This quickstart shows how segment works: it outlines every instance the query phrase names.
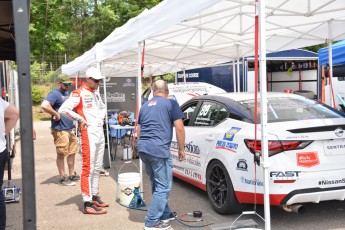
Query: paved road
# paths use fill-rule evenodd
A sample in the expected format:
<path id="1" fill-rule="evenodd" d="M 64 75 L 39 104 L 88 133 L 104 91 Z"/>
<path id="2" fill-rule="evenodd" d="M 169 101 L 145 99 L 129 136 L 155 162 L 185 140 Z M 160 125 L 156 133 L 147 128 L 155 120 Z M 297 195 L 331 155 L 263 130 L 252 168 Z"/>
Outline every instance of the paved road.
<path id="1" fill-rule="evenodd" d="M 132 230 L 143 229 L 143 219 L 146 212 L 127 209 L 115 202 L 117 184 L 116 180 L 118 171 L 123 163 L 120 158 L 120 153 L 115 161 L 115 166 L 109 169 L 110 173 L 110 177 L 101 177 L 100 184 L 100 194 L 104 200 L 110 201 L 111 205 L 108 209 L 108 214 L 99 216 L 88 215 L 82 214 L 82 204 L 79 185 L 72 187 L 59 186 L 55 161 L 55 150 L 52 138 L 49 132 L 49 122 L 37 122 L 33 124 L 37 133 L 37 139 L 35 143 L 36 200 L 37 210 L 37 229 L 47 230 L 54 229 L 81 229 L 86 230 L 105 229 Z M 306 205 L 306 212 L 302 215 L 292 213 L 288 213 L 279 208 L 275 207 L 271 207 L 271 217 L 272 229 L 286 230 L 297 229 L 306 230 L 345 229 L 345 201 L 335 202 L 324 202 L 320 204 L 312 204 Z M 214 212 L 209 203 L 206 193 L 175 178 L 173 188 L 170 198 L 170 204 L 173 210 L 180 214 L 200 209 L 203 213 L 203 223 L 232 223 L 239 215 L 232 215 L 222 216 Z M 21 203 L 13 203 L 7 204 L 8 216 L 8 230 L 18 230 L 23 229 L 22 224 L 22 210 Z M 19 150 L 17 156 L 14 160 L 13 169 L 13 180 L 18 187 L 21 187 L 21 168 L 20 149 Z M 146 203 L 149 204 L 150 198 L 150 190 L 148 178 L 144 176 L 144 198 Z M 172 224 L 172 229 L 178 230 L 193 229 L 182 225 L 175 221 Z M 240 219 L 244 219 L 253 218 L 259 225 L 259 227 L 264 228 L 264 223 L 258 218 L 251 216 L 244 216 Z M 136 171 L 135 167 L 132 165 L 122 169 L 121 172 L 132 172 Z M 78 173 L 80 173 L 81 165 L 81 159 L 79 154 L 76 163 Z M 263 217 L 263 206 L 257 206 L 257 212 Z M 211 229 L 211 227 L 204 227 L 196 229 Z M 253 206 L 249 206 L 246 210 L 252 210 Z M 138 160 L 133 161 L 138 165 Z"/>

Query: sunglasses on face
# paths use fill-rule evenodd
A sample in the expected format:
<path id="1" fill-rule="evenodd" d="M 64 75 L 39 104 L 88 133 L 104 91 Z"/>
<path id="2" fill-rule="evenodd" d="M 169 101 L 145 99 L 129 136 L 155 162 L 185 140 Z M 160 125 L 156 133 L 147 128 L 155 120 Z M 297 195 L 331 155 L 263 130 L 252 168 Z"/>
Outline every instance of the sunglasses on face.
<path id="1" fill-rule="evenodd" d="M 70 87 L 71 83 L 61 83 L 66 87 Z"/>
<path id="2" fill-rule="evenodd" d="M 100 79 L 95 79 L 90 77 L 90 79 L 94 81 L 96 83 L 98 83 L 102 80 Z"/>

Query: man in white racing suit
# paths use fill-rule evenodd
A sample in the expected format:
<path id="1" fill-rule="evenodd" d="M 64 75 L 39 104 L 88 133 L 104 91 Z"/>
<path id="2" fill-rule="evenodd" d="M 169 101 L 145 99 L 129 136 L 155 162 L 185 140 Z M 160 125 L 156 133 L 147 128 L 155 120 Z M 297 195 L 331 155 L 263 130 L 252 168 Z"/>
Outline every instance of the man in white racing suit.
<path id="1" fill-rule="evenodd" d="M 82 160 L 81 189 L 84 206 L 83 212 L 86 214 L 104 214 L 108 212 L 104 207 L 108 207 L 110 203 L 103 202 L 98 195 L 99 191 L 99 174 L 102 169 L 105 142 L 103 130 L 103 125 L 106 112 L 106 106 L 102 101 L 99 92 L 97 91 L 100 81 L 104 78 L 98 68 L 91 67 L 86 72 L 86 82 L 80 87 L 72 92 L 69 98 L 63 103 L 58 112 L 74 120 L 78 121 L 79 125 L 79 129 L 81 136 Z"/>

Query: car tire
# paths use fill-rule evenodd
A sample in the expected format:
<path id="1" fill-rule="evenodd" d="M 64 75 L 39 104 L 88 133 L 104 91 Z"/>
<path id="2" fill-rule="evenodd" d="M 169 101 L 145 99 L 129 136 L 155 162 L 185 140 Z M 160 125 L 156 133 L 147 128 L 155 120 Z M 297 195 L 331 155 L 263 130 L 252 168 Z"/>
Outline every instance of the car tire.
<path id="1" fill-rule="evenodd" d="M 206 177 L 206 185 L 208 197 L 211 204 L 213 208 L 217 213 L 222 214 L 230 214 L 239 213 L 243 211 L 244 205 L 238 203 L 230 177 L 224 165 L 220 161 L 216 160 L 211 162 L 207 168 Z"/>

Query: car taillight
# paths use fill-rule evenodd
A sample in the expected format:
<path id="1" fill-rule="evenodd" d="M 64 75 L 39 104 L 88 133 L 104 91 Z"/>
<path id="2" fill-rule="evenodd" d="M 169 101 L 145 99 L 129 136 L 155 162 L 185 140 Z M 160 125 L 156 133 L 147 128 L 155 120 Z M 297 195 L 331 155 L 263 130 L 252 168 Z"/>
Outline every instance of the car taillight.
<path id="1" fill-rule="evenodd" d="M 276 140 L 278 141 L 268 141 L 268 152 L 269 156 L 272 156 L 281 152 L 286 151 L 300 149 L 302 149 L 309 145 L 312 141 L 280 141 Z M 253 153 L 257 152 L 261 152 L 262 148 L 261 145 L 261 141 L 256 141 L 256 150 L 255 147 L 255 140 L 247 140 L 249 139 L 245 140 L 245 143 L 248 149 Z"/>

